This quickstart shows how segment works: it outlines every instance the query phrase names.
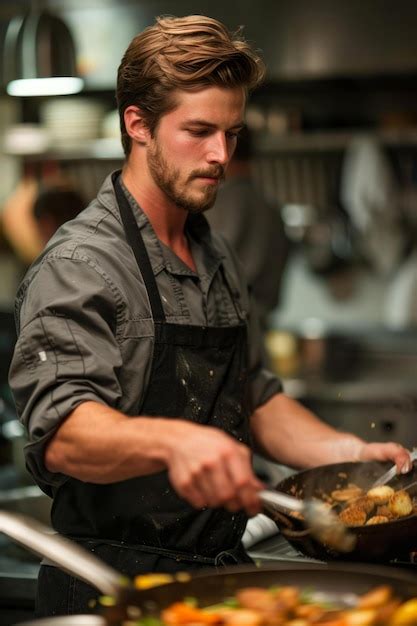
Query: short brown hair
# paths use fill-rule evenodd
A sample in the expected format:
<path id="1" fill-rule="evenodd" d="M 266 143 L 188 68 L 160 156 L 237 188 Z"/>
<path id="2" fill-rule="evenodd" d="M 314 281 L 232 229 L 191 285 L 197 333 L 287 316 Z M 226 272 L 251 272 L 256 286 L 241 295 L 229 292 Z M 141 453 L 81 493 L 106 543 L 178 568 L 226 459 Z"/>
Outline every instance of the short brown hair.
<path id="1" fill-rule="evenodd" d="M 212 85 L 231 88 L 241 86 L 250 91 L 261 83 L 265 74 L 265 67 L 261 58 L 242 37 L 240 29 L 232 34 L 221 22 L 209 17 L 197 15 L 182 17 L 157 17 L 154 25 L 147 28 L 133 39 L 125 53 L 118 70 L 116 97 L 119 111 L 123 148 L 127 156 L 131 150 L 131 140 L 126 131 L 124 120 L 124 110 L 132 104 L 140 107 L 149 129 L 153 133 L 162 114 L 175 108 L 175 101 L 170 96 L 175 89 L 196 90 Z"/>

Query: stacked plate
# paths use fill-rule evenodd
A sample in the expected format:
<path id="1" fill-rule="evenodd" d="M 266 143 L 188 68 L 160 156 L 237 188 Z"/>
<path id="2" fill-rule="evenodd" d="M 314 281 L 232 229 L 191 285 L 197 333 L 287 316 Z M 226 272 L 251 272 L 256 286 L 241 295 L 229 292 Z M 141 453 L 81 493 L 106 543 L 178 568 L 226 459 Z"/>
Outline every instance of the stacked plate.
<path id="1" fill-rule="evenodd" d="M 3 149 L 6 154 L 17 155 L 37 154 L 45 152 L 50 146 L 50 138 L 47 131 L 39 125 L 29 124 L 16 124 L 11 126 L 4 132 L 3 143 Z"/>
<path id="2" fill-rule="evenodd" d="M 74 98 L 60 97 L 45 101 L 42 106 L 40 112 L 41 120 L 50 137 L 52 142 L 52 146 L 61 149 L 71 149 L 78 148 L 82 143 L 99 138 L 101 125 L 104 114 L 104 105 L 100 102 L 84 98 Z"/>

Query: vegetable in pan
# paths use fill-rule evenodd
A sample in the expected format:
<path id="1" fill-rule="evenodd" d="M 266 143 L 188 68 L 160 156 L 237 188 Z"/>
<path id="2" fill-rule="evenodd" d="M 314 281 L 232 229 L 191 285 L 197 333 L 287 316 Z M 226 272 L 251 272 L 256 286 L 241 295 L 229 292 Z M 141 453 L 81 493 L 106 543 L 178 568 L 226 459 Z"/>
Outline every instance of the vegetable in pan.
<path id="1" fill-rule="evenodd" d="M 355 596 L 352 603 L 352 594 L 346 594 L 349 604 L 341 597 L 338 602 L 332 598 L 326 598 L 326 593 L 316 593 L 312 590 L 301 589 L 295 586 L 286 586 L 265 588 L 249 587 L 236 591 L 235 595 L 214 606 L 199 607 L 197 598 L 186 598 L 182 601 L 176 602 L 162 610 L 158 618 L 148 616 L 130 621 L 128 626 L 413 626 L 417 625 L 417 597 L 404 602 L 396 596 L 389 585 L 381 585 L 360 596 Z"/>

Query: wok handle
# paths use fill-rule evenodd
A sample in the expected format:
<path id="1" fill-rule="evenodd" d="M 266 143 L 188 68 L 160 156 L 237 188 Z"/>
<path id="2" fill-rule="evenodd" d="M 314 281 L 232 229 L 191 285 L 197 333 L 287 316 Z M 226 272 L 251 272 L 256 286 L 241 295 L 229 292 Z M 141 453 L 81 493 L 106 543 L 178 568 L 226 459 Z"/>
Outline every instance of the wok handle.
<path id="1" fill-rule="evenodd" d="M 46 558 L 71 575 L 78 577 L 99 590 L 102 594 L 117 596 L 121 587 L 125 585 L 125 580 L 122 575 L 112 568 L 98 559 L 80 546 L 59 534 L 55 534 L 52 528 L 28 517 L 7 511 L 0 511 L 0 531 L 39 556 Z"/>

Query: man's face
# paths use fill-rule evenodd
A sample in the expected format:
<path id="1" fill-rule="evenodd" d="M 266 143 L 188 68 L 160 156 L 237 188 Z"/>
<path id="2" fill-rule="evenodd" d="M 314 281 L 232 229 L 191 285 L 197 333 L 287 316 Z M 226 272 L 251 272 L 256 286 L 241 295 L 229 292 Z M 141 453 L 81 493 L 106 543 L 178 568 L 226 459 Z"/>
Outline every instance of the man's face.
<path id="1" fill-rule="evenodd" d="M 155 184 L 178 206 L 192 213 L 198 213 L 206 210 L 214 204 L 219 184 L 224 177 L 226 169 L 235 149 L 238 133 L 243 125 L 245 94 L 242 88 L 225 89 L 217 87 L 209 87 L 197 92 L 177 91 L 176 95 L 177 107 L 172 111 L 162 116 L 147 151 L 147 162 L 151 176 Z"/>

